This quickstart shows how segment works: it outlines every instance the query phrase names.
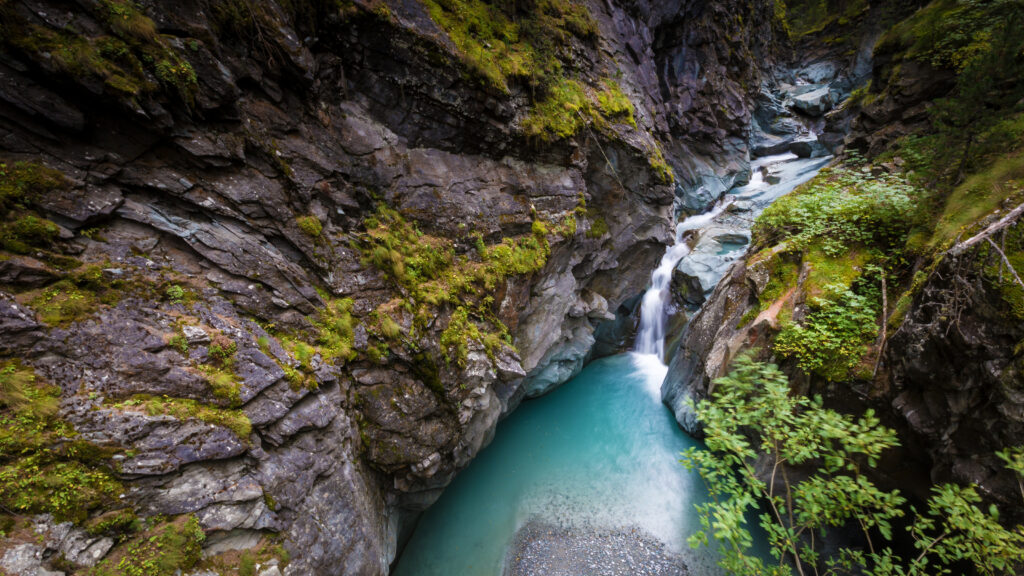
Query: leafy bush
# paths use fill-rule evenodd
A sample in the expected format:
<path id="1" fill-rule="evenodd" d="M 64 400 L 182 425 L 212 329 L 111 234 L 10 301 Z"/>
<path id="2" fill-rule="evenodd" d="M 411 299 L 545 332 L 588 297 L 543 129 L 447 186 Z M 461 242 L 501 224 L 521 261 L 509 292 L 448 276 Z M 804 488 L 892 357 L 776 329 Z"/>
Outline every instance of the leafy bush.
<path id="1" fill-rule="evenodd" d="M 781 356 L 795 358 L 799 368 L 808 373 L 813 373 L 833 381 L 845 380 L 866 354 L 868 346 L 877 335 L 880 306 L 876 295 L 865 296 L 840 286 L 837 293 L 833 292 L 829 298 L 815 298 L 812 303 L 817 308 L 811 310 L 802 324 L 786 323 L 774 341 L 773 348 Z"/>
<path id="2" fill-rule="evenodd" d="M 872 176 L 868 168 L 842 166 L 830 170 L 803 188 L 780 199 L 766 209 L 758 218 L 753 228 L 753 236 L 756 244 L 762 246 L 788 241 L 792 248 L 804 248 L 815 242 L 829 255 L 834 256 L 844 253 L 851 245 L 872 245 L 881 247 L 902 246 L 906 239 L 906 234 L 919 215 L 916 209 L 920 191 L 898 174 Z"/>
<path id="3" fill-rule="evenodd" d="M 926 511 L 915 510 L 898 491 L 878 488 L 867 475 L 885 451 L 898 444 L 895 432 L 880 425 L 879 419 L 870 410 L 858 418 L 823 408 L 821 397 L 811 399 L 791 393 L 787 379 L 775 366 L 756 362 L 748 356 L 739 357 L 729 375 L 714 382 L 712 398 L 694 407 L 705 428 L 707 451 L 693 446 L 684 455 L 683 464 L 701 474 L 713 499 L 697 506 L 702 528 L 688 540 L 695 547 L 717 541 L 721 555 L 720 565 L 730 574 L 792 575 L 793 571 L 829 576 L 854 573 L 882 576 L 921 576 L 934 573 L 951 574 L 965 561 L 981 574 L 1010 573 L 1021 564 L 1020 550 L 1024 548 L 1024 528 L 1008 529 L 1000 525 L 997 508 L 980 509 L 981 500 L 974 486 L 935 485 Z M 915 550 L 914 559 L 904 558 L 890 546 L 896 520 L 906 519 Z M 768 563 L 753 552 L 753 536 L 747 522 L 754 514 L 776 561 Z M 830 549 L 823 546 L 832 531 L 847 529 L 859 531 L 862 542 Z M 1024 474 L 1020 454 L 1009 450 L 1000 454 L 1018 474 Z M 786 472 L 795 466 L 800 468 L 799 475 Z M 850 532 L 840 541 L 850 542 Z"/>

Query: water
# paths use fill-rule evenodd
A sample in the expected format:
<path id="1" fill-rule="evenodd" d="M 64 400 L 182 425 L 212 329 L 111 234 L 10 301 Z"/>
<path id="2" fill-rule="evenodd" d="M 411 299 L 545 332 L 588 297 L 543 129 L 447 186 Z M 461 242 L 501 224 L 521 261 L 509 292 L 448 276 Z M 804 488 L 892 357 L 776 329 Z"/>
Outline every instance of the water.
<path id="1" fill-rule="evenodd" d="M 726 201 L 720 201 L 707 213 L 689 217 L 677 225 L 674 245 L 668 247 L 659 265 L 652 274 L 651 286 L 644 295 L 641 305 L 640 323 L 638 329 L 634 349 L 638 354 L 653 355 L 658 361 L 663 361 L 664 357 L 665 323 L 667 318 L 666 307 L 669 300 L 669 291 L 673 271 L 680 261 L 692 251 L 686 240 L 687 232 L 698 230 L 710 222 L 725 210 L 728 205 Z"/>
<path id="2" fill-rule="evenodd" d="M 540 399 L 528 401 L 498 426 L 495 440 L 463 471 L 424 515 L 394 571 L 395 576 L 500 576 L 507 547 L 518 528 L 531 519 L 578 526 L 625 527 L 638 526 L 667 544 L 675 552 L 690 554 L 684 539 L 698 528 L 692 505 L 705 496 L 701 479 L 678 464 L 680 452 L 697 443 L 680 430 L 669 411 L 660 403 L 660 386 L 667 368 L 653 356 L 627 354 L 595 361 L 574 379 Z M 696 565 L 699 557 L 687 561 Z"/>

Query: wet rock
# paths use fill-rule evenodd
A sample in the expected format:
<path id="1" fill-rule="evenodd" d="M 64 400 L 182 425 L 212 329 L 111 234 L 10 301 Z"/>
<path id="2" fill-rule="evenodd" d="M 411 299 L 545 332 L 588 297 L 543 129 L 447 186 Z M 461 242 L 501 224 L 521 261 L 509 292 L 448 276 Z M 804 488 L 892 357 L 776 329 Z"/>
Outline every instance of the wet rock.
<path id="1" fill-rule="evenodd" d="M 835 98 L 830 89 L 827 85 L 792 96 L 793 107 L 797 110 L 805 114 L 816 117 L 824 115 L 827 112 L 835 105 Z"/>
<path id="2" fill-rule="evenodd" d="M 40 546 L 25 543 L 15 546 L 5 551 L 4 555 L 0 559 L 0 568 L 12 576 L 64 576 L 64 572 L 52 571 L 42 566 L 44 549 Z"/>
<path id="3" fill-rule="evenodd" d="M 75 565 L 83 567 L 91 567 L 98 563 L 114 545 L 112 538 L 91 536 L 84 530 L 66 522 L 57 524 L 48 515 L 35 518 L 36 532 L 45 534 L 46 547 L 60 554 L 68 561 Z"/>
<path id="4" fill-rule="evenodd" d="M 36 259 L 24 256 L 10 256 L 0 261 L 0 284 L 18 286 L 28 289 L 39 288 L 57 279 L 58 275 L 48 266 Z"/>
<path id="5" fill-rule="evenodd" d="M 915 298 L 898 330 L 892 335 L 885 360 L 891 372 L 892 407 L 913 432 L 925 440 L 924 446 L 931 460 L 930 474 L 933 480 L 977 484 L 985 494 L 1021 513 L 1019 493 L 1015 493 L 1012 475 L 996 459 L 993 452 L 1024 442 L 1024 396 L 1019 389 L 1024 367 L 1017 344 L 1024 338 L 1024 325 L 1000 312 L 1004 304 L 999 291 L 981 279 L 981 253 L 971 252 L 958 257 L 946 256 L 929 276 L 921 292 Z M 972 288 L 968 302 L 956 303 L 955 275 Z"/>

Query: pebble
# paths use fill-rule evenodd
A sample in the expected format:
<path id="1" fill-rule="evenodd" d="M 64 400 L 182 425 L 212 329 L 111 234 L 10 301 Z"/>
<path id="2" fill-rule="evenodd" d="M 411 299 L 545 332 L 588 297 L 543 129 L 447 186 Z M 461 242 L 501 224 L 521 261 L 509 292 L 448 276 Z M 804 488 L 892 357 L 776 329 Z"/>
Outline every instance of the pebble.
<path id="1" fill-rule="evenodd" d="M 681 557 L 668 551 L 662 542 L 638 528 L 611 529 L 573 526 L 558 526 L 532 520 L 517 532 L 506 558 L 504 576 L 578 576 L 582 574 L 589 576 L 686 576 L 688 573 Z"/>

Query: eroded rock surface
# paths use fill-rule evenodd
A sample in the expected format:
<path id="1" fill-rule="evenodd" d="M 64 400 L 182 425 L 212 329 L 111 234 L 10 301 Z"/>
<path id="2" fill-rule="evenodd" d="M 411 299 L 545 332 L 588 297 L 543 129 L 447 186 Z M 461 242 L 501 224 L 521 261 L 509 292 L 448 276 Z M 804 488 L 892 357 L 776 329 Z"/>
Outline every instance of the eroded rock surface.
<path id="1" fill-rule="evenodd" d="M 19 36 L 0 64 L 0 145 L 5 163 L 27 162 L 59 171 L 66 180 L 25 205 L 56 223 L 51 244 L 0 259 L 0 352 L 61 389 L 60 414 L 85 440 L 114 453 L 107 463 L 125 485 L 124 501 L 143 515 L 196 515 L 213 550 L 252 546 L 264 536 L 279 535 L 293 555 L 284 574 L 384 574 L 414 519 L 492 438 L 498 419 L 528 396 L 541 394 L 578 373 L 600 336 L 608 353 L 628 330 L 631 311 L 667 241 L 677 192 L 712 199 L 749 173 L 745 134 L 762 61 L 772 50 L 771 2 L 586 3 L 598 33 L 591 39 L 569 38 L 573 74 L 591 86 L 613 77 L 632 104 L 636 125 L 618 121 L 549 141 L 526 138 L 522 128 L 535 95 L 515 81 L 504 91 L 477 77 L 420 1 L 357 1 L 331 13 L 318 3 L 245 2 L 253 18 L 225 19 L 220 2 L 141 2 L 154 34 L 112 28 L 104 3 L 11 2 L 4 12 L 37 39 Z M 445 303 L 422 312 L 410 304 L 409 290 L 357 248 L 380 204 L 388 205 L 424 235 L 450 240 L 457 258 L 478 259 L 477 240 L 492 248 L 504 239 L 542 237 L 548 249 L 544 266 L 528 274 L 508 275 L 492 290 L 491 314 L 508 329 L 508 340 L 467 343 L 465 358 L 451 359 L 441 341 L 456 307 Z M 125 45 L 124 58 L 146 40 L 162 52 L 152 67 L 94 59 L 82 69 L 44 49 L 58 31 L 85 56 Z M 398 326 L 389 343 L 382 337 L 381 310 Z M 95 554 L 69 548 L 69 560 L 85 566 Z M 343 334 L 351 350 L 331 347 L 332 335 Z M 567 233 L 552 229 L 570 217 L 579 225 Z M 668 185 L 670 166 L 680 186 Z"/>

